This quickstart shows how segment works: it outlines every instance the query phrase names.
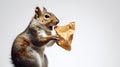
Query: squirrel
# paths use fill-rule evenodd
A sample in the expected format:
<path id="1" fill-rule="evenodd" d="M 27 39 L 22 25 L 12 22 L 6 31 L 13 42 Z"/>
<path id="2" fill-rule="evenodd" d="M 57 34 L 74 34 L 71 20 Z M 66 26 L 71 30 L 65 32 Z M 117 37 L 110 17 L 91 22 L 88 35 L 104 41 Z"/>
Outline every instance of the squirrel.
<path id="1" fill-rule="evenodd" d="M 48 61 L 47 57 L 44 52 L 46 46 L 47 47 L 51 46 L 59 39 L 57 35 L 52 35 L 52 34 L 51 30 L 52 31 L 54 26 L 55 26 L 59 23 L 59 19 L 52 13 L 47 11 L 47 10 L 44 6 L 42 12 L 38 6 L 35 9 L 35 14 L 32 18 L 32 20 L 31 20 L 29 25 L 28 26 L 25 30 L 26 31 L 24 31 L 17 36 L 13 43 L 11 51 L 11 56 L 12 62 L 14 66 L 15 67 L 48 67 Z"/>

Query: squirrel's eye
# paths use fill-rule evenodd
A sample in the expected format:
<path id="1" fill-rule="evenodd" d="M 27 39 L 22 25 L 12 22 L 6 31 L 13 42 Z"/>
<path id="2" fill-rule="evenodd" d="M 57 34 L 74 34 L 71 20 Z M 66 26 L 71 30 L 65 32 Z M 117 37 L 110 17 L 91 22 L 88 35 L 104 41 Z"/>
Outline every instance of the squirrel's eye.
<path id="1" fill-rule="evenodd" d="M 45 18 L 49 18 L 50 16 L 49 15 L 45 15 Z"/>

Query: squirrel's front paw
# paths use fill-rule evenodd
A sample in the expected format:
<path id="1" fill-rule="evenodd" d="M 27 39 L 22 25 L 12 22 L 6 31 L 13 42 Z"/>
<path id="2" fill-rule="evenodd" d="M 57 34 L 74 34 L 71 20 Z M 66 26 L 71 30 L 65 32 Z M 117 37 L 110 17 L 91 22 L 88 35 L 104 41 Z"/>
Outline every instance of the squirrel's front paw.
<path id="1" fill-rule="evenodd" d="M 53 40 L 59 40 L 59 37 L 56 35 L 54 35 L 53 38 Z"/>

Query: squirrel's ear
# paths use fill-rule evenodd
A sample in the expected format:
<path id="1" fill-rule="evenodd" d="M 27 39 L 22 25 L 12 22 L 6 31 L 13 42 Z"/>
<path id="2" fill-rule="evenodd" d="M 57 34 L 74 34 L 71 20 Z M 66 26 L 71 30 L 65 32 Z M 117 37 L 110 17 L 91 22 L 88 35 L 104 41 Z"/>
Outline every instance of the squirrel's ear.
<path id="1" fill-rule="evenodd" d="M 47 11 L 47 10 L 44 6 L 43 8 L 43 12 L 46 13 Z"/>
<path id="2" fill-rule="evenodd" d="M 36 7 L 35 12 L 35 16 L 34 17 L 35 19 L 39 18 L 42 13 L 41 12 L 40 8 L 38 7 Z"/>

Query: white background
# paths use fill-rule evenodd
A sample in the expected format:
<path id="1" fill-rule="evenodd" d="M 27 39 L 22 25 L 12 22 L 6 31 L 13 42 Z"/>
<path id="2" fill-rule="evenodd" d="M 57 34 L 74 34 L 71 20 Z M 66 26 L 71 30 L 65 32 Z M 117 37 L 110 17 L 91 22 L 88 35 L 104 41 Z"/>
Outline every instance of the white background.
<path id="1" fill-rule="evenodd" d="M 16 36 L 20 33 L 26 28 L 34 14 L 34 10 L 36 6 L 42 7 L 46 7 L 49 11 L 53 13 L 60 19 L 60 24 L 58 25 L 63 25 L 67 24 L 72 21 L 76 21 L 76 30 L 74 36 L 74 38 L 72 44 L 72 49 L 70 52 L 63 49 L 55 44 L 53 47 L 49 48 L 46 49 L 45 53 L 47 54 L 49 61 L 49 67 L 120 67 L 120 0 L 1 0 L 0 3 L 0 67 L 13 67 L 11 63 L 10 57 L 11 49 L 12 44 Z"/>

